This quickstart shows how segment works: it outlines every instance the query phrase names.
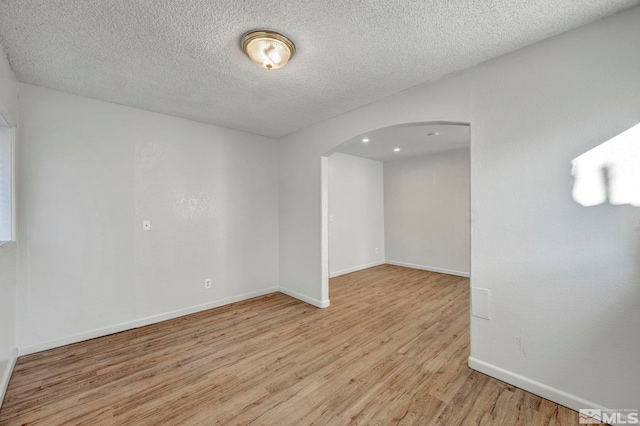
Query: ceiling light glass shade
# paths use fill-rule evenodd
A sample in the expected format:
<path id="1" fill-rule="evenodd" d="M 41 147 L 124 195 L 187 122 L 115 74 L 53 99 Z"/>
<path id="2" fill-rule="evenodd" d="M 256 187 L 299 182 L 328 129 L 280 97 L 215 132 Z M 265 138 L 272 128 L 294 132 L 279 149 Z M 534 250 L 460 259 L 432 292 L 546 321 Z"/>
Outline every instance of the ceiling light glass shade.
<path id="1" fill-rule="evenodd" d="M 244 35 L 241 42 L 242 47 L 245 52 L 253 62 L 262 67 L 269 70 L 283 67 L 295 53 L 295 46 L 292 41 L 283 35 L 272 31 L 253 31 Z"/>

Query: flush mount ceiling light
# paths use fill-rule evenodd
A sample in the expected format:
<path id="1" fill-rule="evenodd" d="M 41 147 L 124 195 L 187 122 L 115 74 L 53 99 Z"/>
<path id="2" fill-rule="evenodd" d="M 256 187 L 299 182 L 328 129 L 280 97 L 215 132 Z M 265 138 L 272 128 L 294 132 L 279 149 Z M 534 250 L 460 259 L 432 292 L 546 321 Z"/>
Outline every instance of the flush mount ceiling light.
<path id="1" fill-rule="evenodd" d="M 296 49 L 292 41 L 283 35 L 276 32 L 265 30 L 259 30 L 246 33 L 242 38 L 241 43 L 242 49 L 254 63 L 268 70 L 282 68 L 294 54 Z"/>
<path id="2" fill-rule="evenodd" d="M 400 150 L 400 148 L 394 148 L 394 152 L 399 152 Z"/>
<path id="3" fill-rule="evenodd" d="M 428 136 L 437 136 L 440 134 L 437 132 L 431 132 L 426 134 Z"/>
<path id="4" fill-rule="evenodd" d="M 365 139 L 362 139 L 363 144 L 364 143 L 367 143 L 371 140 L 367 138 L 363 138 Z"/>

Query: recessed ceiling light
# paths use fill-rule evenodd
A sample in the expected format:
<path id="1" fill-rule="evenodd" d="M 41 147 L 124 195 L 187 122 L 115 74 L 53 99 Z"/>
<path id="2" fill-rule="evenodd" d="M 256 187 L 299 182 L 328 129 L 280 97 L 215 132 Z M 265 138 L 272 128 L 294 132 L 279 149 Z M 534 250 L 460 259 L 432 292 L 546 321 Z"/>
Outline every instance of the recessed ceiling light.
<path id="1" fill-rule="evenodd" d="M 292 41 L 285 36 L 276 32 L 265 30 L 259 30 L 246 33 L 242 38 L 241 43 L 242 49 L 254 63 L 268 70 L 282 68 L 294 54 L 296 49 Z"/>
<path id="2" fill-rule="evenodd" d="M 363 138 L 365 139 L 362 139 L 363 144 L 364 143 L 367 143 L 371 140 L 367 138 Z"/>
<path id="3" fill-rule="evenodd" d="M 400 148 L 394 148 L 394 152 L 399 152 L 400 150 Z"/>
<path id="4" fill-rule="evenodd" d="M 428 135 L 426 136 L 437 136 L 440 134 L 437 132 L 431 132 L 426 134 Z"/>

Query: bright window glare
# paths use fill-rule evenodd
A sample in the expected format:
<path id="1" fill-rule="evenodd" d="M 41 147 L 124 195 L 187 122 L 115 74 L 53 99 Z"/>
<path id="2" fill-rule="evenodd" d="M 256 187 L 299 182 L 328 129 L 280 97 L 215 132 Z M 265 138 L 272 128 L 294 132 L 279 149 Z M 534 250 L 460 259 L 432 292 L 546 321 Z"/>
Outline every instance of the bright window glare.
<path id="1" fill-rule="evenodd" d="M 572 173 L 574 177 L 574 184 L 572 194 L 575 201 L 584 206 L 594 206 L 607 203 L 614 205 L 625 205 L 640 206 L 640 124 L 631 128 L 572 160 Z"/>

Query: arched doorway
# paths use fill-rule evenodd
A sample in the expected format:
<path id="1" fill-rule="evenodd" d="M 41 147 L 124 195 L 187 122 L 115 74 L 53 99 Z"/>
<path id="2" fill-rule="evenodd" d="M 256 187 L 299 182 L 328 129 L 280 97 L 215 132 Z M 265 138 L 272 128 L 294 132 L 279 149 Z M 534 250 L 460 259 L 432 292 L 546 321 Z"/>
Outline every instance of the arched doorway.
<path id="1" fill-rule="evenodd" d="M 470 268 L 469 195 L 469 158 L 470 136 L 469 125 L 465 123 L 436 121 L 408 123 L 376 129 L 353 137 L 339 144 L 321 157 L 321 238 L 322 292 L 323 300 L 329 300 L 329 279 L 337 274 L 349 273 L 385 262 L 405 266 L 465 276 L 469 276 Z M 388 241 L 379 247 L 380 238 L 365 238 L 359 231 L 355 221 L 345 227 L 344 216 L 335 219 L 331 209 L 330 160 L 340 157 L 344 160 L 357 157 L 365 161 L 385 163 L 400 181 L 406 180 L 398 170 L 402 170 L 404 162 L 410 162 L 412 168 L 421 167 L 420 158 L 429 158 L 429 164 L 436 164 L 439 157 L 445 158 L 443 153 L 456 150 L 466 150 L 466 166 L 462 163 L 464 179 L 466 190 L 456 195 L 466 197 L 458 206 L 466 217 L 464 225 L 460 225 L 454 238 L 460 241 L 443 244 L 448 247 L 439 247 L 440 252 L 447 252 L 441 258 L 425 256 L 418 253 L 417 245 L 429 245 L 429 240 L 447 241 L 446 228 L 455 226 L 449 217 L 425 217 L 425 221 L 444 220 L 444 224 L 435 224 L 437 235 L 431 235 L 428 226 L 419 226 L 421 232 L 415 232 L 410 241 L 403 240 L 403 236 L 410 232 L 411 224 L 404 226 L 392 226 L 385 221 L 384 235 L 394 235 L 392 250 L 396 254 L 401 260 L 385 257 L 385 245 L 389 246 Z M 369 247 L 364 243 L 352 250 L 343 250 L 356 255 L 350 262 L 342 262 L 340 267 L 336 268 L 336 247 L 342 246 L 332 236 L 331 229 L 342 228 L 337 234 L 346 241 L 359 242 L 364 240 L 377 242 Z M 388 215 L 394 214 L 394 223 L 402 223 L 401 215 L 385 201 L 384 210 Z M 395 199 L 400 203 L 410 201 L 413 188 Z M 414 206 L 418 216 L 425 206 Z M 391 195 L 385 178 L 385 195 Z M 446 187 L 439 199 L 447 199 Z M 443 166 L 439 166 L 440 174 L 448 170 Z M 441 206 L 440 216 L 447 206 Z M 424 173 L 438 173 L 431 170 Z M 448 171 L 450 177 L 455 172 Z M 379 193 L 382 188 L 375 188 Z"/>

